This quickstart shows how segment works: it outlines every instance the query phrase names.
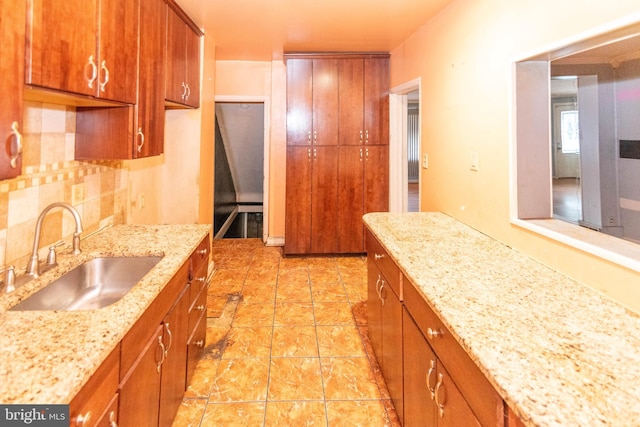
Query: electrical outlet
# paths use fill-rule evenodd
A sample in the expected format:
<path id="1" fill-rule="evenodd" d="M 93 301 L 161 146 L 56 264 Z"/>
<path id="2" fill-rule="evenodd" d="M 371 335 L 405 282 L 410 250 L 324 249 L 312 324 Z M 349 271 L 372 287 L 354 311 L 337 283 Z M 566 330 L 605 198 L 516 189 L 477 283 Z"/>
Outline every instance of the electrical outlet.
<path id="1" fill-rule="evenodd" d="M 478 152 L 471 152 L 470 155 L 470 170 L 474 171 L 478 171 L 479 165 L 479 157 Z"/>
<path id="2" fill-rule="evenodd" d="M 422 168 L 427 169 L 428 167 L 428 153 L 427 155 L 426 153 L 422 155 Z"/>

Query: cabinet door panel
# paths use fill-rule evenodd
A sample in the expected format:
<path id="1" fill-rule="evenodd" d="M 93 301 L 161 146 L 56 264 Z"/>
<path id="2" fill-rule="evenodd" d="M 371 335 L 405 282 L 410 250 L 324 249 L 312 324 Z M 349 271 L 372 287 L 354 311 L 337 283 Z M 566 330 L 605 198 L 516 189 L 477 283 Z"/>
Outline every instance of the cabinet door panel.
<path id="1" fill-rule="evenodd" d="M 188 86 L 186 103 L 194 108 L 198 108 L 200 103 L 200 37 L 187 26 L 185 24 L 186 38 L 186 71 L 185 80 Z"/>
<path id="2" fill-rule="evenodd" d="M 311 253 L 338 253 L 338 167 L 338 146 L 332 147 L 312 147 L 312 177 L 311 200 Z"/>
<path id="3" fill-rule="evenodd" d="M 365 138 L 365 143 L 369 145 L 388 145 L 389 141 L 389 59 L 387 58 L 364 59 L 364 127 L 369 136 Z"/>
<path id="4" fill-rule="evenodd" d="M 296 254 L 309 253 L 311 246 L 311 182 L 312 164 L 311 157 L 312 147 L 289 146 L 287 150 L 286 173 L 285 240 L 284 253 L 289 254 Z"/>
<path id="5" fill-rule="evenodd" d="M 181 85 L 185 82 L 186 62 L 186 57 L 185 53 L 187 32 L 186 34 L 185 24 L 175 11 L 166 6 L 168 11 L 167 20 L 166 68 L 165 99 L 180 103 L 184 103 L 183 95 L 185 94 L 185 88 Z"/>
<path id="6" fill-rule="evenodd" d="M 364 184 L 363 178 L 364 164 L 363 148 L 359 146 L 339 146 L 339 177 L 338 181 L 339 187 L 338 192 L 339 236 L 339 253 L 353 253 L 364 252 L 364 226 L 362 220 L 364 212 L 363 206 Z"/>
<path id="7" fill-rule="evenodd" d="M 403 358 L 402 339 L 402 306 L 392 289 L 386 282 L 380 292 L 383 301 L 382 308 L 382 347 L 383 349 L 382 372 L 395 408 L 399 414 L 403 412 L 403 370 L 402 362 Z"/>
<path id="8" fill-rule="evenodd" d="M 99 68 L 99 85 L 97 96 L 108 99 L 134 104 L 136 103 L 138 55 L 138 0 L 100 0 L 100 29 L 98 54 L 100 59 Z M 144 15 L 143 20 L 148 19 Z"/>
<path id="9" fill-rule="evenodd" d="M 165 361 L 162 366 L 161 379 L 159 426 L 170 426 L 181 403 L 186 387 L 187 347 L 187 343 L 189 336 L 188 326 L 189 312 L 189 290 L 187 286 L 163 322 L 164 334 L 164 344 L 166 351 Z"/>
<path id="10" fill-rule="evenodd" d="M 313 59 L 313 66 L 313 132 L 312 139 L 314 145 L 338 145 L 338 59 Z"/>
<path id="11" fill-rule="evenodd" d="M 438 382 L 439 386 L 436 387 L 436 403 L 445 408 L 442 410 L 438 409 L 438 427 L 445 427 L 474 426 L 481 427 L 480 423 L 471 410 L 469 406 L 446 370 L 441 363 L 438 366 Z"/>
<path id="12" fill-rule="evenodd" d="M 140 0 L 140 16 L 145 18 L 140 20 L 140 47 L 137 115 L 137 123 L 134 134 L 134 142 L 132 152 L 133 158 L 138 158 L 158 155 L 163 153 L 164 143 L 164 134 L 165 112 L 164 108 L 165 60 L 166 16 L 166 6 L 162 0 Z"/>
<path id="13" fill-rule="evenodd" d="M 98 0 L 68 0 L 62 1 L 32 0 L 30 13 L 31 21 L 27 24 L 31 34 L 27 39 L 27 59 L 26 83 L 34 85 L 88 95 L 95 95 L 97 91 L 97 81 L 89 88 L 87 77 L 91 77 L 93 71 L 88 61 L 91 57 L 95 66 L 96 78 L 98 63 L 96 39 L 97 34 Z"/>
<path id="14" fill-rule="evenodd" d="M 287 133 L 287 145 L 310 145 L 312 136 L 312 115 L 313 111 L 312 102 L 313 91 L 312 86 L 312 77 L 313 61 L 301 59 L 290 59 L 286 61 L 287 75 L 287 115 L 286 119 Z"/>
<path id="15" fill-rule="evenodd" d="M 367 316 L 367 325 L 368 335 L 377 361 L 379 365 L 382 363 L 382 308 L 378 293 L 378 288 L 382 279 L 382 275 L 372 258 L 372 254 L 367 257 L 368 281 Z"/>
<path id="16" fill-rule="evenodd" d="M 385 212 L 389 210 L 389 159 L 388 146 L 366 146 L 365 149 L 364 202 L 364 213 L 375 212 Z"/>
<path id="17" fill-rule="evenodd" d="M 363 104 L 364 100 L 363 65 L 363 59 L 342 59 L 339 63 L 339 145 L 360 145 L 364 143 Z"/>
<path id="18" fill-rule="evenodd" d="M 163 357 L 163 347 L 159 346 L 162 341 L 162 325 L 158 325 L 154 333 L 143 349 L 131 370 L 123 380 L 120 391 L 119 422 L 119 427 L 156 427 L 158 423 L 160 386 L 161 382 L 160 363 Z"/>
<path id="19" fill-rule="evenodd" d="M 436 411 L 435 402 L 432 397 L 430 389 L 435 390 L 437 378 L 437 358 L 411 317 L 403 310 L 404 383 L 404 413 L 401 419 L 404 427 L 423 426 L 436 426 Z"/>
<path id="20" fill-rule="evenodd" d="M 0 52 L 0 93 L 0 133 L 2 140 L 0 152 L 0 179 L 5 179 L 15 177 L 21 174 L 22 164 L 22 155 L 18 156 L 13 166 L 11 164 L 11 143 L 17 148 L 17 137 L 12 130 L 12 124 L 16 123 L 18 132 L 22 133 L 23 113 L 23 104 L 25 29 L 24 25 L 26 17 L 26 0 L 0 2 L 0 44 L 2 48 Z"/>

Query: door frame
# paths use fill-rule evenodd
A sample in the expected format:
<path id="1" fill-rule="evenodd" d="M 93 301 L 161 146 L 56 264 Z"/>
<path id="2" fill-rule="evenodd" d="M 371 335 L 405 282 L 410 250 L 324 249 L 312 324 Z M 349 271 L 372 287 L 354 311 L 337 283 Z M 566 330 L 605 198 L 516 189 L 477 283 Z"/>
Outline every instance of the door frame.
<path id="1" fill-rule="evenodd" d="M 269 195 L 270 169 L 270 132 L 271 126 L 270 121 L 271 99 L 267 96 L 234 96 L 216 95 L 214 98 L 214 103 L 261 103 L 264 105 L 263 132 L 263 160 L 263 169 L 264 173 L 263 180 L 263 225 L 264 223 L 262 239 L 263 243 L 267 244 L 269 240 L 270 220 L 269 209 L 270 199 Z"/>
<path id="2" fill-rule="evenodd" d="M 419 100 L 421 100 L 421 78 L 419 77 L 410 81 L 391 88 L 389 98 L 389 107 L 390 111 L 389 118 L 390 139 L 389 156 L 389 212 L 407 212 L 408 208 L 408 164 L 407 141 L 408 106 L 408 94 L 416 90 L 419 92 Z M 420 172 L 418 180 L 419 206 L 421 205 L 421 197 L 422 177 Z M 421 141 L 421 134 L 422 120 L 420 120 L 419 129 L 419 141 Z"/>

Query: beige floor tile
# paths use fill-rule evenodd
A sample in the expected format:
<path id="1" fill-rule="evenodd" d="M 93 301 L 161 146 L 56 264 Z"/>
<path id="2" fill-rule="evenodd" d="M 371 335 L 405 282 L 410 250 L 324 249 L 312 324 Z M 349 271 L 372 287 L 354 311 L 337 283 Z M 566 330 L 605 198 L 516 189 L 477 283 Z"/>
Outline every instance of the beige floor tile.
<path id="1" fill-rule="evenodd" d="M 340 280 L 339 272 L 335 264 L 330 266 L 309 266 L 309 277 L 312 284 L 325 283 L 329 283 L 334 282 Z"/>
<path id="2" fill-rule="evenodd" d="M 254 262 L 250 268 L 245 279 L 245 285 L 275 285 L 277 281 L 278 275 L 278 265 L 276 261 L 275 266 L 267 266 L 256 263 L 258 262 Z"/>
<path id="3" fill-rule="evenodd" d="M 309 284 L 309 276 L 308 269 L 305 265 L 305 267 L 285 268 L 286 269 L 280 268 L 278 274 L 278 285 L 282 285 L 287 284 L 294 285 Z"/>
<path id="4" fill-rule="evenodd" d="M 222 403 L 208 404 L 202 421 L 201 427 L 220 427 L 224 426 L 243 427 L 259 427 L 264 425 L 265 407 L 265 402 L 249 402 L 245 403 Z"/>
<path id="5" fill-rule="evenodd" d="M 319 352 L 321 357 L 344 357 L 348 356 L 355 357 L 364 357 L 365 354 L 362 342 L 358 329 L 354 326 L 322 326 L 318 325 L 316 329 L 318 341 Z"/>
<path id="6" fill-rule="evenodd" d="M 199 427 L 207 404 L 207 399 L 183 399 L 183 400 L 180 406 L 172 424 L 173 427 Z"/>
<path id="7" fill-rule="evenodd" d="M 348 400 L 371 399 L 381 399 L 380 393 L 367 358 L 364 357 L 360 358 L 321 358 L 322 373 L 325 395 L 326 400 Z"/>
<path id="8" fill-rule="evenodd" d="M 223 359 L 244 358 L 269 357 L 271 352 L 272 326 L 263 326 L 261 327 L 235 327 L 230 330 L 227 336 L 227 344 L 222 356 Z"/>
<path id="9" fill-rule="evenodd" d="M 311 303 L 311 293 L 309 284 L 299 283 L 278 283 L 277 289 L 276 300 L 279 302 L 296 302 Z"/>
<path id="10" fill-rule="evenodd" d="M 347 302 L 314 302 L 314 310 L 315 320 L 317 325 L 336 325 L 355 324 L 350 304 Z"/>
<path id="11" fill-rule="evenodd" d="M 271 362 L 269 376 L 268 401 L 281 400 L 319 400 L 323 399 L 323 393 L 322 380 L 320 372 L 320 358 L 272 358 Z"/>
<path id="12" fill-rule="evenodd" d="M 245 285 L 242 291 L 242 301 L 245 303 L 274 303 L 276 296 L 276 287 L 275 283 L 273 284 L 245 284 Z"/>
<path id="13" fill-rule="evenodd" d="M 207 318 L 206 338 L 206 342 L 204 354 L 201 358 L 210 359 L 219 359 L 224 351 L 227 344 L 227 336 L 230 329 L 226 326 L 213 326 L 213 320 L 216 318 Z"/>
<path id="14" fill-rule="evenodd" d="M 335 282 L 317 283 L 312 283 L 311 288 L 312 298 L 314 302 L 344 302 L 348 298 L 343 284 L 339 281 L 333 281 Z"/>
<path id="15" fill-rule="evenodd" d="M 233 327 L 254 326 L 270 326 L 273 324 L 274 306 L 272 303 L 249 304 L 243 302 L 238 305 L 233 321 Z"/>
<path id="16" fill-rule="evenodd" d="M 289 257 L 285 258 L 281 258 L 280 261 L 279 267 L 281 271 L 294 268 L 307 268 L 308 264 L 306 258 L 302 257 Z"/>
<path id="17" fill-rule="evenodd" d="M 323 401 L 299 401 L 285 402 L 268 402 L 266 410 L 266 419 L 265 426 L 270 427 L 323 427 L 327 426 L 325 404 Z"/>
<path id="18" fill-rule="evenodd" d="M 211 359 L 203 359 L 198 362 L 190 383 L 185 393 L 185 398 L 192 398 L 199 397 L 207 399 L 209 397 L 220 361 Z"/>
<path id="19" fill-rule="evenodd" d="M 380 400 L 351 400 L 347 401 L 330 401 L 326 403 L 327 408 L 328 424 L 329 427 L 340 427 L 344 426 L 357 427 L 387 427 L 391 425 L 386 413 L 384 406 Z"/>
<path id="20" fill-rule="evenodd" d="M 310 267 L 331 267 L 336 268 L 336 258 L 332 257 L 319 256 L 317 257 L 308 257 L 307 262 Z"/>
<path id="21" fill-rule="evenodd" d="M 214 274 L 211 281 L 211 287 L 215 288 L 220 287 L 233 287 L 241 289 L 244 282 L 247 270 L 245 269 L 227 269 L 219 268 L 219 266 L 216 266 L 218 269 Z"/>
<path id="22" fill-rule="evenodd" d="M 276 309 L 274 325 L 279 326 L 301 326 L 308 325 L 306 326 L 314 325 L 313 305 L 310 303 L 286 302 L 276 302 Z"/>
<path id="23" fill-rule="evenodd" d="M 316 328 L 313 326 L 282 326 L 273 328 L 272 357 L 318 357 L 318 347 L 316 333 Z"/>
<path id="24" fill-rule="evenodd" d="M 229 359 L 221 361 L 215 378 L 212 387 L 209 402 L 252 401 L 262 401 L 266 400 L 269 371 L 269 358 L 257 358 L 255 359 Z"/>

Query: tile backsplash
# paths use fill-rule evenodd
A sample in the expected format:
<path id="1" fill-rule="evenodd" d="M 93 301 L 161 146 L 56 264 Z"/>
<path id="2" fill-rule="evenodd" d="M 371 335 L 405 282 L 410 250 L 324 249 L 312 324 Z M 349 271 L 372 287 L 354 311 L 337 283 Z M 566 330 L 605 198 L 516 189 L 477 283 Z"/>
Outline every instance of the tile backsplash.
<path id="1" fill-rule="evenodd" d="M 22 273 L 32 249 L 37 219 L 42 210 L 53 202 L 65 202 L 74 206 L 81 215 L 85 235 L 106 225 L 127 223 L 128 171 L 120 161 L 102 161 L 82 162 L 74 160 L 75 135 L 75 107 L 33 102 L 25 102 L 23 136 L 23 174 L 14 179 L 0 181 L 0 266 L 12 264 L 16 266 L 16 272 Z M 45 251 L 52 244 L 62 239 L 70 244 L 75 225 L 72 216 L 64 209 L 52 209 L 43 222 L 40 241 L 41 257 L 46 256 Z"/>

